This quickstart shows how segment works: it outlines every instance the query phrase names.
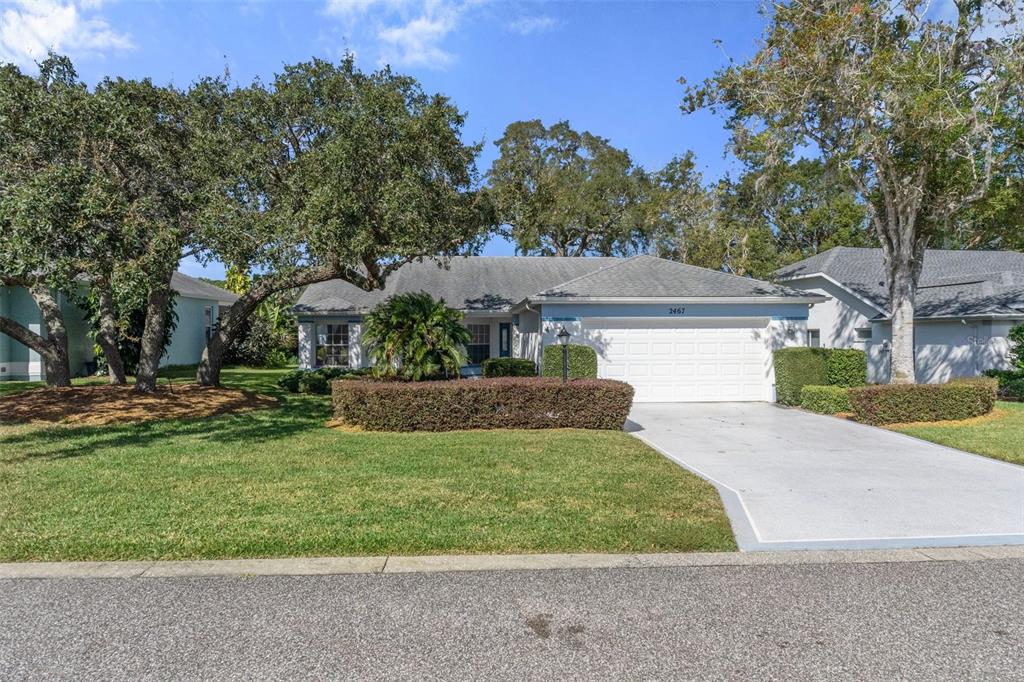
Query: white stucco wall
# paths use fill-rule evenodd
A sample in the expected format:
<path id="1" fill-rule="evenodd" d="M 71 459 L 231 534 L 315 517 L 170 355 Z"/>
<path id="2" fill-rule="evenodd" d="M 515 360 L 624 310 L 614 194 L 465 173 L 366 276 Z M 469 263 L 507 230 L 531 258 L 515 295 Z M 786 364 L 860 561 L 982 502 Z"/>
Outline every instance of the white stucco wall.
<path id="1" fill-rule="evenodd" d="M 807 329 L 819 329 L 821 347 L 866 349 L 866 343 L 858 339 L 856 329 L 871 329 L 871 319 L 881 312 L 867 304 L 843 288 L 823 277 L 810 278 L 783 282 L 786 286 L 832 297 L 824 303 L 818 303 L 811 307 L 808 314 Z"/>
<path id="2" fill-rule="evenodd" d="M 916 320 L 915 325 L 915 353 L 917 381 L 921 383 L 943 383 L 954 377 L 976 376 L 988 369 L 1009 367 L 1008 353 L 1009 349 L 1008 334 L 1012 321 L 966 320 Z M 889 353 L 886 345 L 891 342 L 891 324 L 887 321 L 875 323 L 872 343 L 868 350 L 869 382 L 889 382 Z"/>

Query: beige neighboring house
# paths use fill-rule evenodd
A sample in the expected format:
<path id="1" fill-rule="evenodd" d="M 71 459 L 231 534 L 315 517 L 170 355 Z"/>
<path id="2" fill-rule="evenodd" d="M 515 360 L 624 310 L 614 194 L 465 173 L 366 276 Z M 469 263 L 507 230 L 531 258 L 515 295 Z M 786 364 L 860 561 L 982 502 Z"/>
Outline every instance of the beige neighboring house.
<path id="1" fill-rule="evenodd" d="M 1008 367 L 1008 333 L 1014 325 L 1024 323 L 1024 253 L 1008 251 L 927 250 L 917 296 L 915 322 L 915 355 L 918 382 L 939 383 L 958 376 L 975 376 L 988 369 Z M 778 281 L 786 286 L 829 296 L 830 300 L 817 304 L 810 310 L 807 323 L 809 345 L 833 348 L 860 348 L 868 353 L 870 381 L 887 382 L 890 369 L 891 326 L 886 279 L 881 249 L 838 247 L 777 270 Z"/>

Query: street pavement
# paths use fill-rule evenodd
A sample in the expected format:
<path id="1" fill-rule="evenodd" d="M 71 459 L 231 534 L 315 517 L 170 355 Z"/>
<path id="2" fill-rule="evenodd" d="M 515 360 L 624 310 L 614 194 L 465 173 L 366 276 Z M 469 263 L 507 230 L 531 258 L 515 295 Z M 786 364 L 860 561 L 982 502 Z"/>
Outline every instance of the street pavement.
<path id="1" fill-rule="evenodd" d="M 594 679 L 1024 679 L 1024 560 L 791 565 L 776 565 L 299 576 L 0 580 L 0 679 L 385 679 L 389 680 Z"/>

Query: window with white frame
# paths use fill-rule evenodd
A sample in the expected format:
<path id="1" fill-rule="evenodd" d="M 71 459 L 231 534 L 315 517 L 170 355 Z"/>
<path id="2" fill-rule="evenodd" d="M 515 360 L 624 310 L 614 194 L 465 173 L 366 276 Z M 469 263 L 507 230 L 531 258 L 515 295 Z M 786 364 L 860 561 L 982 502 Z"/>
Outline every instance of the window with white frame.
<path id="1" fill-rule="evenodd" d="M 872 340 L 872 330 L 869 326 L 868 328 L 859 328 L 855 329 L 856 339 L 859 342 L 864 342 Z"/>
<path id="2" fill-rule="evenodd" d="M 490 357 L 490 324 L 466 324 L 467 328 L 471 334 L 471 338 L 466 348 L 470 364 L 480 364 Z"/>
<path id="3" fill-rule="evenodd" d="M 331 323 L 317 325 L 315 358 L 317 367 L 328 366 L 349 366 L 349 328 L 347 324 Z"/>
<path id="4" fill-rule="evenodd" d="M 807 329 L 807 343 L 808 347 L 815 348 L 820 347 L 820 330 L 816 329 Z"/>
<path id="5" fill-rule="evenodd" d="M 204 337 L 208 342 L 213 334 L 213 310 L 212 306 L 206 306 L 204 309 Z"/>

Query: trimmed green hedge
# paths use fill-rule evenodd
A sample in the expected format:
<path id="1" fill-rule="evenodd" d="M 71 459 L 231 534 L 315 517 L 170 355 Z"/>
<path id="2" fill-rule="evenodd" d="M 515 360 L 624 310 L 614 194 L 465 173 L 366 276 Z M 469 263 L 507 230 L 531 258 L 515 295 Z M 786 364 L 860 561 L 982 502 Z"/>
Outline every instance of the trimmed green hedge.
<path id="1" fill-rule="evenodd" d="M 865 352 L 857 349 L 826 349 L 825 367 L 826 379 L 826 385 L 831 386 L 849 387 L 865 385 L 867 381 L 867 360 Z"/>
<path id="2" fill-rule="evenodd" d="M 998 394 L 1000 398 L 1011 400 L 1024 400 L 1024 370 L 989 370 L 983 373 L 985 376 L 993 378 L 998 381 Z"/>
<path id="3" fill-rule="evenodd" d="M 568 348 L 568 377 L 575 379 L 592 379 L 597 377 L 597 357 L 596 352 L 593 348 L 584 345 L 570 344 Z M 554 343 L 544 347 L 542 369 L 542 375 L 546 377 L 562 377 L 562 346 Z"/>
<path id="4" fill-rule="evenodd" d="M 796 347 L 778 349 L 773 354 L 776 388 L 776 398 L 779 403 L 792 406 L 801 405 L 801 392 L 804 386 L 859 386 L 867 383 L 867 362 L 865 352 L 855 349 L 839 349 Z"/>
<path id="5" fill-rule="evenodd" d="M 826 385 L 826 349 L 803 347 L 794 347 L 776 350 L 773 355 L 777 402 L 795 407 L 800 404 L 802 388 L 807 385 Z"/>
<path id="6" fill-rule="evenodd" d="M 848 388 L 841 386 L 825 386 L 809 385 L 802 388 L 800 406 L 804 409 L 821 414 L 835 414 L 852 412 L 848 394 Z"/>
<path id="7" fill-rule="evenodd" d="M 414 382 L 334 381 L 332 387 L 334 416 L 342 422 L 374 431 L 446 431 L 472 429 L 523 429 L 568 428 L 621 430 L 631 407 L 634 391 L 628 383 L 609 380 L 575 380 L 563 384 L 559 379 L 508 377 L 492 379 Z"/>
<path id="8" fill-rule="evenodd" d="M 315 370 L 297 370 L 284 375 L 278 379 L 277 385 L 282 388 L 293 393 L 304 393 L 326 395 L 331 393 L 330 382 L 337 379 L 355 379 L 372 375 L 372 368 L 323 367 Z"/>
<path id="9" fill-rule="evenodd" d="M 876 425 L 928 421 L 960 420 L 987 414 L 993 409 L 996 397 L 996 382 L 990 379 L 973 378 L 968 380 L 955 380 L 945 384 L 899 384 L 877 385 L 849 388 L 848 395 L 852 409 L 858 421 Z"/>
<path id="10" fill-rule="evenodd" d="M 482 363 L 482 370 L 483 376 L 487 378 L 504 377 L 532 377 L 537 375 L 537 368 L 536 363 L 531 360 L 516 358 L 489 358 Z"/>

